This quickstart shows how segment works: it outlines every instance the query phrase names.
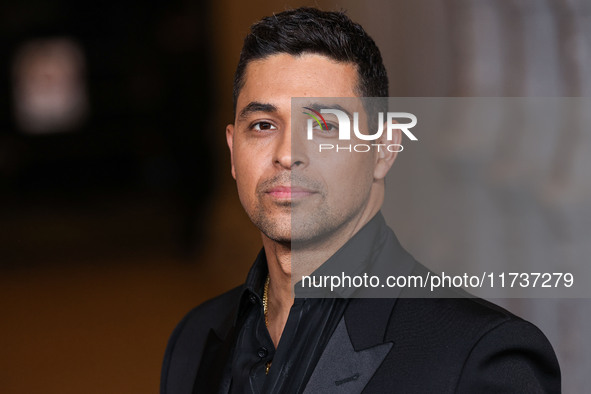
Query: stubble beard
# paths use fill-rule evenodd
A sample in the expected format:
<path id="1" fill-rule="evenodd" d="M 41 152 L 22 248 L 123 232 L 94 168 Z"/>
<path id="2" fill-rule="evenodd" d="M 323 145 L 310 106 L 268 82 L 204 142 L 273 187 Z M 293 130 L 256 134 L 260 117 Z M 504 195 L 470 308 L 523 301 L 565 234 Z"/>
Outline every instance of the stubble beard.
<path id="1" fill-rule="evenodd" d="M 251 211 L 247 210 L 248 215 L 253 223 L 265 236 L 274 241 L 291 247 L 306 248 L 320 246 L 340 231 L 361 212 L 368 197 L 367 195 L 361 196 L 353 208 L 344 212 L 332 207 L 327 198 L 327 192 L 321 183 L 308 178 L 298 173 L 293 172 L 280 174 L 259 184 L 255 194 L 255 205 Z M 310 189 L 315 191 L 314 195 L 300 201 L 269 201 L 266 191 L 276 185 L 291 184 Z"/>
<path id="2" fill-rule="evenodd" d="M 257 228 L 267 237 L 276 242 L 296 248 L 307 248 L 321 245 L 337 233 L 359 213 L 361 206 L 349 212 L 340 212 L 330 209 L 323 195 L 317 195 L 322 199 L 318 205 L 311 207 L 304 203 L 294 203 L 288 202 L 277 204 L 271 209 L 266 209 L 260 201 L 250 218 Z"/>
<path id="3" fill-rule="evenodd" d="M 265 236 L 274 241 L 290 247 L 292 243 L 307 243 L 317 238 L 330 227 L 331 220 L 326 220 L 333 216 L 324 203 L 326 199 L 325 191 L 320 183 L 294 172 L 282 172 L 267 180 L 257 186 L 256 195 L 256 204 L 253 211 L 249 215 L 252 222 Z M 287 185 L 285 184 L 301 186 L 314 191 L 314 195 L 303 201 L 269 201 L 266 191 L 278 185 Z"/>

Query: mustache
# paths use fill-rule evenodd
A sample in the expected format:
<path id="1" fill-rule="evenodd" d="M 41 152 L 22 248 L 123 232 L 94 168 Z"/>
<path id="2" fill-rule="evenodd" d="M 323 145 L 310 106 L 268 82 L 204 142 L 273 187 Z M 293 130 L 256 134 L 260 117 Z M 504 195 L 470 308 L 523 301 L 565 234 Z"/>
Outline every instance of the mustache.
<path id="1" fill-rule="evenodd" d="M 278 186 L 285 186 L 298 187 L 311 190 L 317 192 L 322 193 L 323 190 L 322 183 L 296 173 L 291 172 L 283 172 L 277 174 L 270 178 L 264 180 L 258 184 L 256 190 L 258 194 L 263 194 Z"/>

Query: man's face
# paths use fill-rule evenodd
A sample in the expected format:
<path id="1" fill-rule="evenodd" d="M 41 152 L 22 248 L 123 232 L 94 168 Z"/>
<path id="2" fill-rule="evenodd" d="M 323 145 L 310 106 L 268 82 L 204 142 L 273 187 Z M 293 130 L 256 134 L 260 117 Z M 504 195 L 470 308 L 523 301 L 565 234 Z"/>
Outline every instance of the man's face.
<path id="1" fill-rule="evenodd" d="M 305 130 L 292 130 L 291 97 L 358 97 L 356 90 L 358 74 L 354 64 L 337 62 L 318 54 L 305 54 L 296 57 L 286 54 L 276 54 L 263 59 L 250 62 L 246 69 L 244 85 L 237 99 L 235 124 L 227 126 L 227 141 L 231 151 L 232 174 L 236 181 L 240 200 L 250 218 L 266 237 L 279 242 L 307 242 L 325 239 L 363 220 L 371 202 L 370 191 L 375 180 L 378 153 L 357 153 L 319 154 L 317 145 L 306 140 Z"/>

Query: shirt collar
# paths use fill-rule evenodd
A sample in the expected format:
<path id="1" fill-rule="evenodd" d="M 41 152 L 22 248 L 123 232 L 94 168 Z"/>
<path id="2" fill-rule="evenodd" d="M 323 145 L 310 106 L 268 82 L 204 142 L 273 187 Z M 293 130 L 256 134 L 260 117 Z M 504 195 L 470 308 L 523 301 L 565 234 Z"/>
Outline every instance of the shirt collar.
<path id="1" fill-rule="evenodd" d="M 264 248 L 262 248 L 257 256 L 253 265 L 249 271 L 245 283 L 245 290 L 248 290 L 262 297 L 262 293 L 265 282 L 268 274 L 268 270 L 266 256 Z"/>
<path id="2" fill-rule="evenodd" d="M 262 301 L 264 286 L 268 273 L 267 261 L 264 248 L 262 248 L 255 260 L 247 276 L 245 283 L 244 283 L 237 315 L 236 314 L 236 319 L 242 316 L 248 309 L 254 305 L 262 305 Z"/>
<path id="3" fill-rule="evenodd" d="M 372 259 L 372 254 L 380 249 L 379 244 L 383 243 L 385 231 L 388 227 L 382 214 L 379 212 L 344 245 L 312 274 L 316 276 L 328 275 L 338 268 L 339 272 L 344 270 L 350 274 L 355 275 L 363 272 Z M 262 248 L 256 258 L 247 276 L 242 293 L 237 318 L 241 316 L 254 304 L 262 305 L 262 299 L 265 281 L 268 274 L 267 262 L 264 248 Z M 355 289 L 341 288 L 331 294 L 329 298 L 350 298 Z M 308 297 L 319 298 L 317 291 L 310 293 L 301 288 L 301 280 L 296 285 L 296 293 L 299 298 Z"/>

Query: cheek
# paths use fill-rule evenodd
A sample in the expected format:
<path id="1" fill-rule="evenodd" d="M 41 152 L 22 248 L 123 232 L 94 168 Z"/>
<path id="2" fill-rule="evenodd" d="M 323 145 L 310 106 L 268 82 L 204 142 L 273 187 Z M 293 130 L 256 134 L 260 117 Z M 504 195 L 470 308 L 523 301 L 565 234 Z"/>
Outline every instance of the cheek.
<path id="1" fill-rule="evenodd" d="M 246 190 L 254 187 L 255 171 L 251 164 L 246 160 L 243 161 L 239 160 L 235 160 L 236 182 L 239 190 Z"/>
<path id="2" fill-rule="evenodd" d="M 246 138 L 239 135 L 234 142 L 234 149 L 233 156 L 234 164 L 237 180 L 245 184 L 252 184 L 256 186 L 256 183 L 261 180 L 262 176 L 273 170 L 272 169 L 274 146 L 274 138 Z"/>
<path id="3" fill-rule="evenodd" d="M 341 152 L 332 154 L 322 165 L 326 173 L 326 177 L 334 183 L 337 182 L 344 188 L 352 188 L 360 187 L 373 180 L 374 156 L 370 153 L 355 153 Z"/>
<path id="4" fill-rule="evenodd" d="M 240 198 L 243 203 L 253 200 L 255 197 L 257 184 L 261 177 L 260 162 L 256 160 L 256 155 L 248 154 L 248 151 L 245 150 L 236 152 L 234 159 L 234 168 L 236 176 L 236 183 Z"/>
<path id="5" fill-rule="evenodd" d="M 242 205 L 247 213 L 251 212 L 253 208 L 256 204 L 256 183 L 253 179 L 250 172 L 243 167 L 238 167 L 241 169 L 236 172 L 236 185 L 239 199 Z"/>

